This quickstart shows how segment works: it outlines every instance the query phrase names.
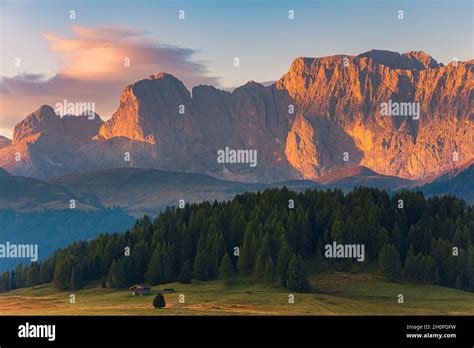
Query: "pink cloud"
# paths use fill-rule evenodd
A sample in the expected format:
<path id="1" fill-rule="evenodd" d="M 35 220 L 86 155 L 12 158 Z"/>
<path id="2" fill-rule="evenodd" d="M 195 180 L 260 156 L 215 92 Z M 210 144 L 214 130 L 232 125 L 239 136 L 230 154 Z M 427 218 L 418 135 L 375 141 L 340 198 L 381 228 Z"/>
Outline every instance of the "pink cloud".
<path id="1" fill-rule="evenodd" d="M 2 77 L 0 81 L 0 130 L 10 129 L 25 116 L 43 104 L 53 105 L 63 100 L 83 102 L 95 102 L 97 112 L 104 118 L 110 117 L 118 105 L 121 90 L 128 84 L 162 71 L 175 75 L 189 88 L 198 84 L 209 84 L 218 85 L 218 79 L 209 75 L 205 63 L 194 60 L 196 50 L 156 42 L 145 33 L 127 27 L 117 26 L 108 26 L 95 28 L 72 26 L 72 35 L 67 37 L 47 32 L 42 36 L 49 42 L 49 50 L 58 57 L 59 67 L 57 75 L 46 80 L 44 76 L 32 73 L 24 73 L 11 78 Z M 124 64 L 128 57 L 130 66 Z"/>

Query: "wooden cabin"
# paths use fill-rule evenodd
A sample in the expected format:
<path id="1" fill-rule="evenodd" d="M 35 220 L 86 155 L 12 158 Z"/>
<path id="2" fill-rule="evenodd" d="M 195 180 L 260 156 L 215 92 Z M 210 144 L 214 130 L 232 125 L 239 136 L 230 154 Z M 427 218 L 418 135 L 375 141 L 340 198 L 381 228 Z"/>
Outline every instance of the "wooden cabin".
<path id="1" fill-rule="evenodd" d="M 129 288 L 134 296 L 142 296 L 150 294 L 151 289 L 150 286 L 144 285 L 135 285 Z"/>

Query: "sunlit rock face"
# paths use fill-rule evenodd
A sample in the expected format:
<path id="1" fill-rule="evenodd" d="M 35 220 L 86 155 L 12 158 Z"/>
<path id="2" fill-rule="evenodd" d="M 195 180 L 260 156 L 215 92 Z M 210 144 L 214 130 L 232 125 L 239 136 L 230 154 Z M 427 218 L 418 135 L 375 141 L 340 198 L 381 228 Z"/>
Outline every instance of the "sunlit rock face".
<path id="1" fill-rule="evenodd" d="M 277 86 L 286 89 L 297 105 L 300 115 L 295 122 L 288 137 L 285 151 L 288 160 L 304 177 L 313 178 L 339 167 L 345 151 L 349 156 L 346 165 L 360 164 L 380 173 L 414 179 L 434 175 L 470 160 L 474 155 L 472 114 L 473 116 L 473 63 L 452 63 L 445 67 L 440 65 L 432 58 L 422 52 L 411 52 L 403 55 L 385 51 L 371 51 L 358 56 L 337 56 L 321 58 L 298 58 L 292 64 L 288 73 L 277 82 Z M 389 101 L 419 103 L 419 116 L 382 116 L 381 105 Z"/>

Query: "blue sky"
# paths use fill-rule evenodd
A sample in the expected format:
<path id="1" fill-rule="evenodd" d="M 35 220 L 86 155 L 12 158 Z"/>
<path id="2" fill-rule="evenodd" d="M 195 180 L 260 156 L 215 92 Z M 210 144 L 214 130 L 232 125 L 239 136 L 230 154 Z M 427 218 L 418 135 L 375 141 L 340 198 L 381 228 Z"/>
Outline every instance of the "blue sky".
<path id="1" fill-rule="evenodd" d="M 378 0 L 367 1 L 345 0 L 320 1 L 272 0 L 191 0 L 183 1 L 169 0 L 147 1 L 141 0 L 127 1 L 97 0 L 69 1 L 65 0 L 43 1 L 20 0 L 12 1 L 0 0 L 1 19 L 0 28 L 0 76 L 12 78 L 20 73 L 43 74 L 44 80 L 56 76 L 64 67 L 66 57 L 51 49 L 51 43 L 42 35 L 49 32 L 67 39 L 71 34 L 71 25 L 94 28 L 113 25 L 132 28 L 154 43 L 162 45 L 166 44 L 192 50 L 192 54 L 184 60 L 199 63 L 204 83 L 212 82 L 222 87 L 238 86 L 250 80 L 263 82 L 280 78 L 288 69 L 293 59 L 299 56 L 315 57 L 336 54 L 358 54 L 374 48 L 405 52 L 412 50 L 423 50 L 439 61 L 446 63 L 456 56 L 460 61 L 473 59 L 473 5 L 471 0 L 410 0 L 406 1 Z M 13 116 L 0 111 L 0 133 L 11 126 Z M 18 68 L 13 65 L 14 57 L 22 57 L 22 67 Z M 240 57 L 239 70 L 233 67 L 233 57 Z M 186 20 L 178 20 L 178 10 L 185 10 Z M 72 9 L 76 11 L 76 20 L 70 20 L 68 12 Z M 290 9 L 295 11 L 295 20 L 289 20 L 287 14 Z M 404 11 L 404 20 L 398 20 L 397 13 L 400 9 Z M 200 83 L 198 77 L 193 77 L 187 85 Z M 167 65 L 161 64 L 156 67 L 165 70 Z M 159 71 L 150 71 L 144 77 Z"/>

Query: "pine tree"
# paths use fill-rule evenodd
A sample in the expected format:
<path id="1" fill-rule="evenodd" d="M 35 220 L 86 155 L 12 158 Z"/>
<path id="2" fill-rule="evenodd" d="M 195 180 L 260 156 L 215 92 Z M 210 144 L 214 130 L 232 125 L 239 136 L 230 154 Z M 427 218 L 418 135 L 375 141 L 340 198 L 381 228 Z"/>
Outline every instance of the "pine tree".
<path id="1" fill-rule="evenodd" d="M 226 252 L 222 260 L 219 270 L 219 279 L 223 280 L 228 281 L 232 278 L 232 264 L 229 256 Z"/>
<path id="2" fill-rule="evenodd" d="M 259 252 L 257 256 L 254 269 L 253 274 L 254 279 L 258 281 L 263 280 L 263 279 L 265 268 L 264 262 L 263 258 L 262 253 Z"/>
<path id="3" fill-rule="evenodd" d="M 194 277 L 198 279 L 199 280 L 207 280 L 206 273 L 206 269 L 207 261 L 205 253 L 206 252 L 198 251 L 194 263 Z"/>
<path id="4" fill-rule="evenodd" d="M 335 215 L 337 215 L 334 220 L 331 229 L 331 236 L 332 240 L 337 242 L 338 243 L 342 243 L 346 242 L 345 234 L 344 229 L 344 224 L 342 220 L 340 219 L 338 214 Z"/>
<path id="5" fill-rule="evenodd" d="M 5 291 L 10 290 L 10 275 L 8 271 L 2 273 L 2 277 L 0 280 L 0 289 Z"/>
<path id="6" fill-rule="evenodd" d="M 74 266 L 71 270 L 70 287 L 70 289 L 75 290 L 81 289 L 83 286 L 83 274 L 82 269 L 83 268 Z"/>
<path id="7" fill-rule="evenodd" d="M 417 276 L 414 261 L 415 263 L 415 258 L 412 245 L 411 244 L 405 260 L 405 274 L 409 280 L 416 280 Z"/>
<path id="8" fill-rule="evenodd" d="M 467 268 L 466 272 L 467 274 L 468 288 L 470 291 L 474 291 L 474 246 L 470 245 L 467 252 Z"/>
<path id="9" fill-rule="evenodd" d="M 310 292 L 310 286 L 305 272 L 303 260 L 295 255 L 294 254 L 288 266 L 288 289 L 292 291 L 303 292 Z"/>
<path id="10" fill-rule="evenodd" d="M 153 254 L 149 263 L 145 276 L 146 281 L 151 285 L 163 284 L 165 279 L 164 271 L 163 267 L 161 249 L 159 245 L 158 245 Z"/>
<path id="11" fill-rule="evenodd" d="M 17 285 L 15 271 L 13 270 L 11 271 L 10 280 L 9 289 L 12 290 L 13 290 L 17 289 Z"/>
<path id="12" fill-rule="evenodd" d="M 156 308 L 162 308 L 166 307 L 166 302 L 164 296 L 160 293 L 158 293 L 155 297 L 153 301 L 153 306 Z"/>
<path id="13" fill-rule="evenodd" d="M 28 268 L 27 279 L 27 286 L 34 287 L 39 284 L 39 267 L 37 264 L 33 264 Z"/>
<path id="14" fill-rule="evenodd" d="M 175 281 L 175 277 L 174 264 L 173 258 L 171 250 L 167 249 L 164 253 L 161 259 L 162 264 L 163 278 L 163 283 L 169 283 Z"/>
<path id="15" fill-rule="evenodd" d="M 270 255 L 266 263 L 264 273 L 264 280 L 267 282 L 272 283 L 274 280 L 274 276 L 273 261 Z"/>
<path id="16" fill-rule="evenodd" d="M 126 257 L 121 259 L 115 260 L 112 263 L 107 279 L 107 283 L 108 287 L 115 288 L 126 288 L 130 286 L 133 278 L 133 266 L 131 261 L 129 257 Z"/>
<path id="17" fill-rule="evenodd" d="M 429 254 L 425 258 L 424 281 L 431 283 L 435 282 L 436 274 L 436 266 L 433 259 Z"/>
<path id="18" fill-rule="evenodd" d="M 278 273 L 280 277 L 280 281 L 282 285 L 285 289 L 288 285 L 288 266 L 290 259 L 291 256 L 288 248 L 286 243 L 283 243 L 281 247 L 278 255 L 277 268 Z"/>
<path id="19" fill-rule="evenodd" d="M 249 233 L 245 233 L 244 241 L 243 245 L 240 251 L 237 264 L 240 274 L 245 275 L 250 273 L 251 270 L 250 267 L 251 260 L 250 262 L 251 255 L 250 257 L 251 245 L 252 239 Z"/>
<path id="20" fill-rule="evenodd" d="M 395 224 L 392 231 L 392 243 L 396 248 L 397 250 L 401 251 L 402 249 L 402 244 L 403 242 L 402 237 L 402 233 L 398 224 L 396 222 Z"/>
<path id="21" fill-rule="evenodd" d="M 382 249 L 380 253 L 379 260 L 379 269 L 381 274 L 388 279 L 392 281 L 399 280 L 402 275 L 402 270 L 401 266 L 398 252 L 394 246 L 390 244 L 386 244 Z"/>
<path id="22" fill-rule="evenodd" d="M 206 275 L 207 267 L 207 260 L 204 236 L 202 233 L 199 239 L 198 246 L 195 259 L 194 262 L 194 277 L 198 279 L 199 280 L 206 280 L 207 278 L 207 273 Z"/>
<path id="23" fill-rule="evenodd" d="M 118 272 L 118 268 L 117 261 L 115 260 L 113 260 L 109 270 L 106 283 L 107 287 L 111 288 L 115 288 L 116 286 L 115 287 L 117 280 Z"/>
<path id="24" fill-rule="evenodd" d="M 381 227 L 377 236 L 377 253 L 380 253 L 380 251 L 383 247 L 386 244 L 390 242 L 389 234 L 385 227 Z"/>
<path id="25" fill-rule="evenodd" d="M 425 259 L 421 252 L 414 257 L 412 279 L 416 281 L 422 281 L 424 277 L 425 263 Z"/>
<path id="26" fill-rule="evenodd" d="M 54 287 L 60 290 L 64 290 L 69 289 L 69 285 L 71 269 L 68 263 L 60 257 L 56 263 L 55 270 L 54 269 L 53 283 Z"/>
<path id="27" fill-rule="evenodd" d="M 22 288 L 26 286 L 26 271 L 25 273 L 26 268 L 21 264 L 20 264 L 16 266 L 14 274 L 15 274 L 15 288 Z"/>
<path id="28" fill-rule="evenodd" d="M 440 278 L 438 269 L 436 267 L 435 272 L 435 274 L 433 279 L 433 283 L 437 285 L 440 285 Z"/>
<path id="29" fill-rule="evenodd" d="M 219 269 L 222 259 L 224 256 L 226 248 L 225 244 L 224 239 L 221 232 L 216 229 L 213 233 L 209 235 L 210 240 L 209 243 L 210 247 L 209 254 L 209 258 L 210 262 L 208 262 L 207 273 L 207 277 L 210 279 L 214 279 L 218 277 Z"/>
<path id="30" fill-rule="evenodd" d="M 460 276 L 459 275 L 456 278 L 456 280 L 455 285 L 456 289 L 462 289 L 462 281 Z"/>
<path id="31" fill-rule="evenodd" d="M 70 289 L 73 290 L 79 289 L 78 285 L 77 284 L 77 275 L 75 267 L 73 266 L 71 271 L 71 275 L 69 285 L 70 283 Z"/>
<path id="32" fill-rule="evenodd" d="M 189 261 L 185 261 L 180 272 L 178 279 L 179 283 L 184 284 L 190 284 L 191 282 L 191 269 Z"/>
<path id="33" fill-rule="evenodd" d="M 53 259 L 49 259 L 42 262 L 41 262 L 39 274 L 39 283 L 42 284 L 51 282 L 53 280 L 54 272 L 54 261 Z"/>

